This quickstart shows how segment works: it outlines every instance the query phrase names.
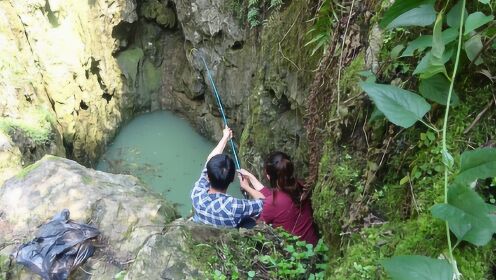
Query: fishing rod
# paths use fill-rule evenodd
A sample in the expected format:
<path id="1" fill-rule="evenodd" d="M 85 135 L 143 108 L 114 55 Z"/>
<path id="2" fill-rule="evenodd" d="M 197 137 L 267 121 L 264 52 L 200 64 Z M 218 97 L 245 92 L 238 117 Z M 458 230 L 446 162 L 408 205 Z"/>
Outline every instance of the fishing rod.
<path id="1" fill-rule="evenodd" d="M 201 54 L 197 49 L 193 49 L 192 51 L 200 57 L 206 70 L 209 79 L 213 90 L 214 96 L 217 102 L 219 110 L 221 114 L 223 121 L 224 124 L 227 128 L 228 124 L 227 119 L 225 113 L 220 96 L 215 85 L 215 83 L 211 75 L 210 71 L 206 62 L 204 58 Z M 234 160 L 236 167 L 236 169 L 240 169 L 240 165 L 236 150 L 236 146 L 232 138 L 229 141 Z M 246 197 L 248 196 L 246 192 L 247 191 L 242 190 L 243 195 Z"/>

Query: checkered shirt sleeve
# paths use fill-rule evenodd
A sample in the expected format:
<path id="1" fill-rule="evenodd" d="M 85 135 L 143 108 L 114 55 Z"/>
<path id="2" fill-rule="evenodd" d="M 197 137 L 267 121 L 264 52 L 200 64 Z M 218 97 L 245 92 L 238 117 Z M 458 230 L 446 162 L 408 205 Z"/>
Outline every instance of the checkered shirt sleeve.
<path id="1" fill-rule="evenodd" d="M 254 217 L 256 218 L 260 216 L 263 206 L 263 200 L 259 199 L 251 200 L 245 199 L 241 199 L 233 198 L 232 204 L 232 210 L 234 219 L 239 223 L 243 218 L 248 217 Z"/>

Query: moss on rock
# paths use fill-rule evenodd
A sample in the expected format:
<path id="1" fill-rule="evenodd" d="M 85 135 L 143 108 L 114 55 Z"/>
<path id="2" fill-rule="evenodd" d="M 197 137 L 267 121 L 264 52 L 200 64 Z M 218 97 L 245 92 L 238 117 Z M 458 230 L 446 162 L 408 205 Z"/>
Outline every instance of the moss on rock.
<path id="1" fill-rule="evenodd" d="M 161 26 L 165 28 L 173 28 L 176 24 L 176 16 L 173 9 L 167 6 L 167 0 L 165 2 L 157 0 L 146 0 L 142 5 L 141 9 L 141 13 L 145 18 L 150 20 L 154 20 Z"/>
<path id="2" fill-rule="evenodd" d="M 20 118 L 8 117 L 0 117 L 0 130 L 9 135 L 13 134 L 15 130 L 19 130 L 27 137 L 38 144 L 43 144 L 51 140 L 53 136 L 53 125 L 55 125 L 55 120 L 53 115 L 43 108 L 28 108 Z"/>

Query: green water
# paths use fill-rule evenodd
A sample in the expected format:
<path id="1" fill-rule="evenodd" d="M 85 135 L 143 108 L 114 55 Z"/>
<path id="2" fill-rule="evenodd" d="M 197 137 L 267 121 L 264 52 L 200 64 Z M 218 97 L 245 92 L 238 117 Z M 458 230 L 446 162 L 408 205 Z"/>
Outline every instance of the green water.
<path id="1" fill-rule="evenodd" d="M 186 217 L 190 214 L 191 210 L 190 192 L 204 165 L 206 158 L 215 145 L 200 135 L 190 126 L 188 122 L 168 112 L 161 111 L 140 115 L 123 127 L 113 142 L 109 146 L 97 165 L 97 169 L 102 171 L 119 174 L 129 174 L 139 178 L 154 191 L 164 195 L 167 200 L 176 203 L 181 216 Z M 239 184 L 236 178 L 235 183 L 230 185 L 228 192 L 233 196 L 242 197 L 239 188 Z"/>

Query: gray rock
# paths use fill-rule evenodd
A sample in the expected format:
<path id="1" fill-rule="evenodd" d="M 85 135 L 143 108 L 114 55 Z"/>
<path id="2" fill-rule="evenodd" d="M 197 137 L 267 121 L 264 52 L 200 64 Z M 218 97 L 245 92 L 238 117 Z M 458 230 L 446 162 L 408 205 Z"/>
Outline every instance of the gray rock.
<path id="1" fill-rule="evenodd" d="M 65 208 L 69 209 L 73 220 L 91 224 L 97 227 L 102 233 L 97 243 L 99 247 L 94 257 L 82 268 L 96 276 L 90 279 L 111 279 L 114 274 L 126 268 L 150 237 L 161 233 L 166 223 L 172 221 L 177 215 L 173 205 L 166 202 L 158 195 L 152 193 L 135 178 L 131 176 L 109 174 L 86 168 L 73 161 L 56 157 L 46 156 L 41 160 L 24 170 L 18 175 L 6 181 L 4 185 L 0 190 L 0 249 L 10 244 L 18 244 L 31 239 L 38 226 L 47 221 L 52 215 Z M 0 251 L 0 258 L 6 258 L 12 251 L 8 252 Z"/>
<path id="2" fill-rule="evenodd" d="M 215 239 L 228 230 L 222 230 L 207 226 L 197 224 L 179 219 L 167 226 L 164 234 L 157 234 L 148 239 L 132 264 L 129 269 L 125 279 L 148 279 L 152 280 L 169 279 L 206 279 L 205 272 L 198 268 L 191 251 L 192 242 L 197 242 L 200 240 Z"/>

